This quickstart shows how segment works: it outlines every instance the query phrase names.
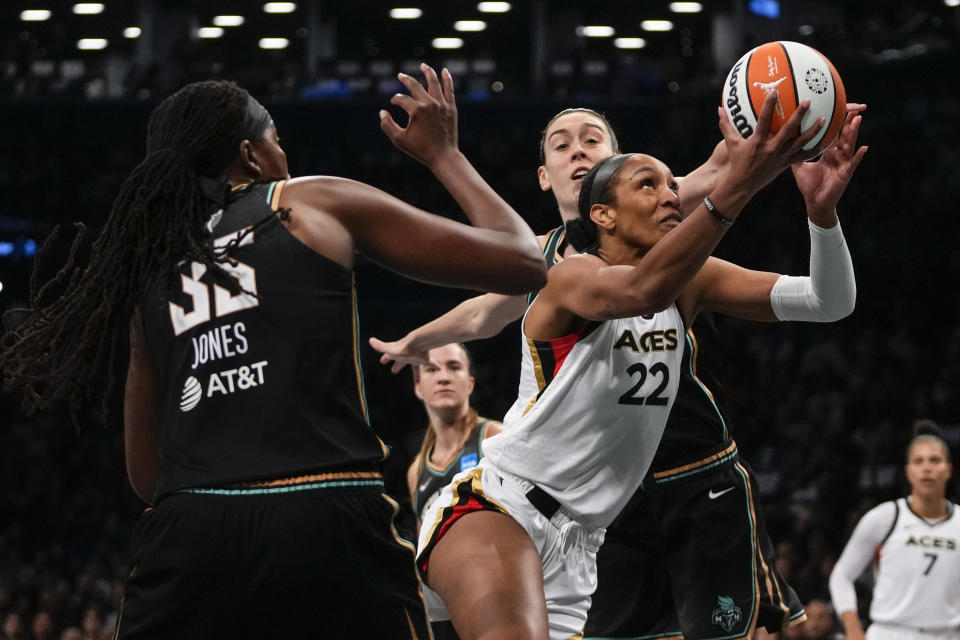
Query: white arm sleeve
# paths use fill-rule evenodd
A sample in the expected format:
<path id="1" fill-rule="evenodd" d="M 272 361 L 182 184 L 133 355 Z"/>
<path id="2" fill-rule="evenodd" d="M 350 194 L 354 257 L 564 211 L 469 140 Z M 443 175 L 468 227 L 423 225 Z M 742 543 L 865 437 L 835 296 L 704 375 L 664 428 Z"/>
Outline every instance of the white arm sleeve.
<path id="1" fill-rule="evenodd" d="M 809 277 L 781 276 L 773 286 L 770 296 L 772 308 L 777 318 L 782 321 L 789 320 L 820 322 L 831 322 L 849 315 L 854 309 L 856 297 L 856 285 L 851 258 L 839 223 L 830 229 L 822 229 L 808 220 L 811 241 L 810 260 L 810 273 Z"/>
<path id="2" fill-rule="evenodd" d="M 838 616 L 845 611 L 857 611 L 857 603 L 854 582 L 874 557 L 878 548 L 893 526 L 897 511 L 895 502 L 886 502 L 876 507 L 863 516 L 853 532 L 847 544 L 835 565 L 829 580 L 829 589 L 834 608 Z"/>

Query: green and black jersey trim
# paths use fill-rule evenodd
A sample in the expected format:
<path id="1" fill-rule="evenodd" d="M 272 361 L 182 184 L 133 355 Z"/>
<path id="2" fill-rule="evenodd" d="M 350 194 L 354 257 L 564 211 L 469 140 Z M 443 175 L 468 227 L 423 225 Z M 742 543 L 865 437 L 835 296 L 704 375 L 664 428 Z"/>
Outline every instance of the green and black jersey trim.
<path id="1" fill-rule="evenodd" d="M 690 375 L 707 398 L 716 413 L 722 429 L 722 441 L 726 441 L 729 436 L 728 428 L 723 416 L 717 404 L 714 396 L 712 392 L 700 379 L 697 375 L 697 359 L 699 346 L 696 336 L 692 328 L 688 328 L 686 334 L 686 339 L 688 347 L 688 360 L 687 364 Z"/>
<path id="2" fill-rule="evenodd" d="M 546 234 L 546 240 L 542 246 L 542 250 L 546 263 L 548 269 L 563 259 L 562 251 L 565 241 L 565 227 L 561 225 Z M 535 291 L 527 294 L 526 303 L 529 308 L 539 291 Z"/>

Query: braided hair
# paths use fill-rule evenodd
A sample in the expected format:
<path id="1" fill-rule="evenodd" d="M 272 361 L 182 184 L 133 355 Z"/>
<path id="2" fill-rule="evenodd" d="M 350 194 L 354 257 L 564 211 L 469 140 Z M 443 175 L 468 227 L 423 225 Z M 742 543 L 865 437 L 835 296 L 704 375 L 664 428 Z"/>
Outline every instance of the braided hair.
<path id="1" fill-rule="evenodd" d="M 221 264 L 230 257 L 212 247 L 206 223 L 223 202 L 228 187 L 220 179 L 238 153 L 240 143 L 246 138 L 256 143 L 269 125 L 269 115 L 240 87 L 233 82 L 208 81 L 189 84 L 159 103 L 148 122 L 146 157 L 132 170 L 120 189 L 99 238 L 94 242 L 87 266 L 77 264 L 77 254 L 86 230 L 80 223 L 65 264 L 44 286 L 38 286 L 38 265 L 57 235 L 55 229 L 38 253 L 30 283 L 30 307 L 26 320 L 0 340 L 0 366 L 4 391 L 20 393 L 22 409 L 29 414 L 65 402 L 77 429 L 87 410 L 100 404 L 99 420 L 106 425 L 110 397 L 116 388 L 116 371 L 120 356 L 125 354 L 129 323 L 145 289 L 157 276 L 174 278 L 182 261 L 197 261 L 222 274 Z M 261 111 L 250 109 L 251 100 Z"/>
<path id="2" fill-rule="evenodd" d="M 599 243 L 597 226 L 589 215 L 593 204 L 612 204 L 616 198 L 615 188 L 620 171 L 624 162 L 631 154 L 618 154 L 604 159 L 593 166 L 582 179 L 578 203 L 579 219 L 566 221 L 566 239 L 580 252 L 595 249 Z"/>

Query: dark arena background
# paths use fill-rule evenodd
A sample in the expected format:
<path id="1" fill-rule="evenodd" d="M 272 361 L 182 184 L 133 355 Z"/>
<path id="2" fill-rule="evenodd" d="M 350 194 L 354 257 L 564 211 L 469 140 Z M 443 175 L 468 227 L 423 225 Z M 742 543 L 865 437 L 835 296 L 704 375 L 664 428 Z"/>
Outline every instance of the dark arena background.
<path id="1" fill-rule="evenodd" d="M 756 472 L 782 572 L 804 600 L 829 599 L 826 579 L 856 520 L 877 502 L 906 493 L 903 456 L 916 418 L 939 421 L 956 457 L 960 452 L 960 239 L 960 195 L 960 2 L 734 0 L 698 3 L 613 0 L 517 0 L 511 3 L 417 0 L 395 6 L 370 0 L 265 3 L 246 0 L 106 0 L 104 4 L 4 0 L 0 14 L 0 311 L 24 306 L 36 249 L 56 225 L 63 225 L 61 253 L 77 220 L 98 231 L 125 176 L 143 156 L 146 119 L 158 101 L 189 81 L 219 77 L 238 81 L 272 111 L 294 175 L 329 174 L 365 181 L 418 206 L 463 219 L 455 204 L 425 168 L 393 148 L 379 129 L 377 113 L 400 88 L 396 72 L 416 74 L 419 61 L 450 68 L 457 86 L 461 147 L 493 187 L 541 233 L 558 224 L 553 198 L 537 188 L 538 138 L 548 118 L 564 107 L 589 106 L 608 115 L 625 150 L 655 154 L 681 175 L 704 161 L 720 138 L 715 111 L 725 73 L 742 52 L 767 40 L 794 40 L 814 46 L 834 61 L 851 101 L 868 103 L 859 140 L 871 148 L 838 208 L 858 278 L 857 310 L 838 324 L 758 324 L 720 318 L 727 397 L 735 439 Z M 14 397 L 0 400 L 0 638 L 110 637 L 116 619 L 132 529 L 143 508 L 125 478 L 120 423 L 76 434 L 67 416 L 54 412 L 24 418 Z M 386 469 L 390 492 L 402 497 L 405 468 L 418 447 L 427 419 L 406 371 L 395 377 L 380 365 L 366 338 L 395 339 L 473 294 L 409 282 L 361 260 L 357 269 L 362 354 L 373 426 L 393 452 Z M 808 237 L 802 200 L 788 171 L 751 202 L 716 253 L 747 267 L 802 275 L 807 273 Z M 474 403 L 482 414 L 500 419 L 515 396 L 518 373 L 518 323 L 496 338 L 470 344 L 477 364 Z M 396 8 L 419 9 L 419 17 L 391 18 Z M 53 257 L 44 274 L 61 265 L 63 255 Z M 947 497 L 958 499 L 954 480 Z"/>

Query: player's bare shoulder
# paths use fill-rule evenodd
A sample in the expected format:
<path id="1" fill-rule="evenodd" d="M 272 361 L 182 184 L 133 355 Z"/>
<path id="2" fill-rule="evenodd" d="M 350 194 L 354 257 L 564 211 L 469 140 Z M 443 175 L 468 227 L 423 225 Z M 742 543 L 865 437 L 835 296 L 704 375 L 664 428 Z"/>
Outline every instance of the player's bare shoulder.
<path id="1" fill-rule="evenodd" d="M 317 208 L 323 210 L 335 209 L 338 201 L 342 199 L 352 191 L 366 186 L 361 183 L 345 178 L 320 175 L 313 175 L 293 178 L 287 181 L 284 186 L 284 199 L 291 205 L 295 203 Z"/>
<path id="2" fill-rule="evenodd" d="M 567 257 L 553 266 L 548 273 L 548 287 L 557 282 L 568 286 L 584 275 L 592 274 L 607 266 L 607 263 L 597 256 L 587 253 L 579 253 Z"/>
<path id="3" fill-rule="evenodd" d="M 291 234 L 311 249 L 347 268 L 353 267 L 355 244 L 349 225 L 342 219 L 344 215 L 341 204 L 350 198 L 350 194 L 365 185 L 348 179 L 326 176 L 307 176 L 292 179 L 284 183 L 278 206 L 288 212 L 284 223 Z"/>

